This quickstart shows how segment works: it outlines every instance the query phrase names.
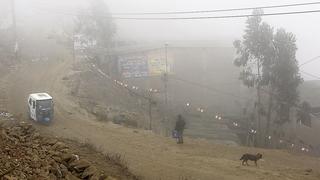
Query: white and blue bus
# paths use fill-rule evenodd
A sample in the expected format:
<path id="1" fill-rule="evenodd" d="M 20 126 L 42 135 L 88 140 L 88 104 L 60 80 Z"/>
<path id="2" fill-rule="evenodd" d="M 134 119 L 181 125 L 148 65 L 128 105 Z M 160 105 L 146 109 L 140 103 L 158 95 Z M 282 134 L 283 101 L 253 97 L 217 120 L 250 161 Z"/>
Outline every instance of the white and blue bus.
<path id="1" fill-rule="evenodd" d="M 33 93 L 35 94 L 30 94 L 28 98 L 28 114 L 30 118 L 31 119 L 37 122 L 39 122 L 48 123 L 52 121 L 53 117 L 54 110 L 53 105 L 53 99 L 49 94 L 45 93 Z"/>

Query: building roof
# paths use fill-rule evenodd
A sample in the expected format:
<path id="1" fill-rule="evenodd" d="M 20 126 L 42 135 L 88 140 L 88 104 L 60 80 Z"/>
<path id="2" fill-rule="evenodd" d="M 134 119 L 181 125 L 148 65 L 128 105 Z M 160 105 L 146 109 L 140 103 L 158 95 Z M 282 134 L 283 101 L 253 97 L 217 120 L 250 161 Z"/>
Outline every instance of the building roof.
<path id="1" fill-rule="evenodd" d="M 35 94 L 30 94 L 30 96 L 36 100 L 49 100 L 53 98 L 48 94 L 46 93 L 33 93 Z"/>
<path id="2" fill-rule="evenodd" d="M 102 49 L 95 50 L 99 52 L 105 53 L 111 55 L 124 55 L 134 53 L 139 53 L 147 51 L 157 50 L 161 49 L 165 49 L 165 45 L 167 45 L 167 48 L 171 49 L 172 48 L 223 48 L 234 49 L 233 47 L 228 44 L 212 41 L 172 41 L 168 42 L 139 42 L 128 45 L 123 46 L 119 46 L 110 50 Z"/>

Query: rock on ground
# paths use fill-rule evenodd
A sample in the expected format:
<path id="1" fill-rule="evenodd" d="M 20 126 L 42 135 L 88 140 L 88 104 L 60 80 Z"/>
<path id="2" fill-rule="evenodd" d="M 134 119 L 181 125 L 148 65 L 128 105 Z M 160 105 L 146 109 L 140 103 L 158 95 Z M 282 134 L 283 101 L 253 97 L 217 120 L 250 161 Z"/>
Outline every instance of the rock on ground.
<path id="1" fill-rule="evenodd" d="M 46 179 L 50 180 L 63 179 L 69 180 L 86 179 L 95 179 L 99 180 L 106 179 L 114 179 L 110 176 L 106 176 L 103 172 L 99 172 L 96 167 L 91 164 L 77 155 L 72 153 L 66 144 L 54 138 L 45 138 L 40 136 L 32 125 L 24 122 L 14 123 L 12 122 L 5 125 L 0 125 L 0 180 L 33 179 Z"/>

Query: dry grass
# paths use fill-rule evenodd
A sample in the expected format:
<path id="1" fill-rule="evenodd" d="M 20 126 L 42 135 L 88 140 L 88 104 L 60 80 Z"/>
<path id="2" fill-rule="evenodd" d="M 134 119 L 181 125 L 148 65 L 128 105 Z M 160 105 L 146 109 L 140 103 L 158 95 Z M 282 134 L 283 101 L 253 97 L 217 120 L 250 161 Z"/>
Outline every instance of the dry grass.
<path id="1" fill-rule="evenodd" d="M 126 175 L 132 179 L 137 180 L 142 180 L 143 178 L 139 176 L 134 175 L 130 173 L 131 174 L 127 174 L 130 172 L 129 169 L 128 164 L 123 155 L 116 153 L 101 153 L 102 152 L 102 148 L 97 147 L 94 145 L 87 139 L 84 143 L 81 144 L 81 147 L 86 148 L 90 150 L 95 152 L 99 152 L 103 155 L 105 161 L 112 166 L 116 167 L 121 170 L 121 172 L 125 175 Z"/>
<path id="2" fill-rule="evenodd" d="M 129 168 L 128 169 L 128 164 L 125 160 L 124 156 L 120 155 L 122 154 L 116 154 L 108 153 L 105 155 L 105 159 L 110 163 L 121 168 L 123 170 L 128 170 Z"/>
<path id="3" fill-rule="evenodd" d="M 117 154 L 107 153 L 106 155 L 105 153 L 105 158 L 107 162 L 115 166 L 116 166 L 121 169 L 123 173 L 125 173 L 129 172 L 128 164 L 125 159 L 121 154 Z M 143 178 L 139 176 L 133 175 L 132 174 L 130 175 L 132 179 L 137 180 L 142 180 Z"/>

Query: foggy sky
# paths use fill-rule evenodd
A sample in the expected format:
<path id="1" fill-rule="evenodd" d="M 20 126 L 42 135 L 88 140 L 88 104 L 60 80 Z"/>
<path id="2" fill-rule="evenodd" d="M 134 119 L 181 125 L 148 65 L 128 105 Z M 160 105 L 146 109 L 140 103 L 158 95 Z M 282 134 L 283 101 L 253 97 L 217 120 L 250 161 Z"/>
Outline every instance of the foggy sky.
<path id="1" fill-rule="evenodd" d="M 141 40 L 146 40 L 150 41 L 155 40 L 165 41 L 169 42 L 175 40 L 206 40 L 218 42 L 224 46 L 232 46 L 232 42 L 236 39 L 242 38 L 246 18 L 236 18 L 234 19 L 218 19 L 196 20 L 145 21 L 127 20 L 115 20 L 118 32 L 116 37 L 120 39 Z M 226 0 L 222 1 L 212 0 L 106 0 L 107 5 L 112 13 L 143 12 L 158 12 L 177 11 L 206 10 L 260 6 L 299 3 L 307 2 L 303 0 Z M 320 56 L 320 24 L 318 23 L 320 18 L 320 13 L 306 14 L 266 17 L 262 19 L 276 28 L 284 28 L 288 31 L 296 34 L 298 48 L 297 57 L 300 63 L 302 63 L 316 56 Z M 25 18 L 33 18 L 40 13 L 43 19 L 45 16 L 45 11 L 53 10 L 61 12 L 72 12 L 81 7 L 85 7 L 90 0 L 16 0 L 20 10 L 28 15 L 21 15 Z M 292 8 L 281 8 L 274 10 L 265 10 L 265 13 L 320 9 L 320 5 L 313 5 L 311 6 L 304 6 Z M 302 67 L 302 70 L 320 76 L 320 59 Z M 241 11 L 239 12 L 200 14 L 190 14 L 184 16 L 211 16 L 224 15 L 245 14 L 252 13 L 249 11 Z M 304 75 L 304 79 L 314 79 L 314 78 Z M 177 16 L 167 15 L 164 17 L 175 17 Z M 139 16 L 129 16 L 133 18 Z M 64 17 L 61 14 L 57 16 Z M 154 15 L 151 17 L 160 17 Z"/>
<path id="2" fill-rule="evenodd" d="M 231 46 L 234 39 L 238 39 L 242 36 L 245 25 L 245 18 L 238 18 L 234 19 L 219 19 L 197 20 L 158 21 L 135 21 L 117 20 L 119 30 L 119 34 L 123 34 L 125 37 L 132 38 L 164 39 L 169 41 L 173 39 L 180 40 L 204 40 L 223 41 Z M 246 7 L 272 5 L 309 2 L 310 1 L 296 0 L 229 0 L 220 1 L 208 0 L 133 0 L 107 0 L 108 4 L 112 12 L 156 12 L 201 10 L 220 9 Z M 320 18 L 320 12 L 315 14 L 291 15 L 285 16 L 263 17 L 263 20 L 267 22 L 276 28 L 284 28 L 288 31 L 292 32 L 296 35 L 298 48 L 297 57 L 300 63 L 301 63 L 320 55 L 320 24 L 318 23 Z M 274 12 L 309 10 L 320 9 L 319 5 L 305 6 L 291 8 L 282 8 L 274 10 L 265 10 L 265 13 Z M 319 60 L 301 67 L 305 71 L 320 76 L 320 58 Z M 240 12 L 203 14 L 203 16 L 213 16 L 222 14 L 226 15 L 242 13 L 252 13 L 249 11 L 242 11 Z M 303 74 L 305 79 L 315 79 L 310 77 Z M 195 16 L 193 13 L 187 16 Z"/>

